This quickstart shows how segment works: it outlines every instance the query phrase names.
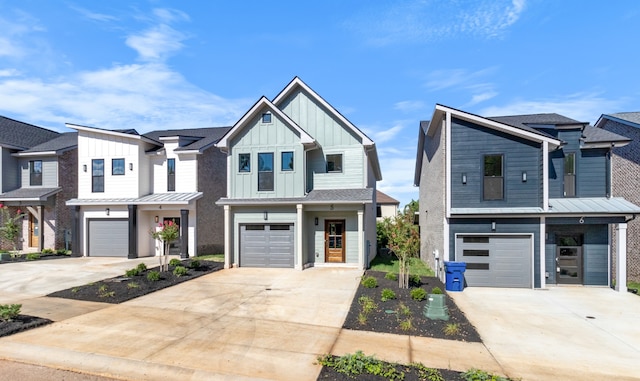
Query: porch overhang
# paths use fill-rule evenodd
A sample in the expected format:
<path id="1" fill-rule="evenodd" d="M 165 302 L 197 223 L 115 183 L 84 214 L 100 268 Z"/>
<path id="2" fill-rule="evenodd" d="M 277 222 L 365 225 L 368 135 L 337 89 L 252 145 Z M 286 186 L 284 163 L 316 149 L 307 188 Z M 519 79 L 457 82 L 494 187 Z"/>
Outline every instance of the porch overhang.
<path id="1" fill-rule="evenodd" d="M 250 198 L 244 199 L 222 198 L 215 202 L 218 205 L 241 206 L 264 206 L 265 204 L 272 205 L 295 205 L 299 204 L 306 205 L 323 205 L 338 204 L 342 205 L 349 204 L 368 204 L 373 203 L 373 194 L 374 190 L 371 188 L 364 188 L 362 189 L 342 189 L 320 190 L 313 190 L 304 197 L 290 198 Z"/>
<path id="2" fill-rule="evenodd" d="M 189 205 L 204 196 L 202 192 L 188 192 L 186 193 L 154 193 L 138 198 L 116 198 L 94 199 L 71 199 L 66 202 L 66 206 L 90 206 L 119 205 Z"/>
<path id="3" fill-rule="evenodd" d="M 10 206 L 33 205 L 44 205 L 49 199 L 49 198 L 63 190 L 60 186 L 55 188 L 21 188 L 1 194 L 0 195 L 0 202 Z"/>

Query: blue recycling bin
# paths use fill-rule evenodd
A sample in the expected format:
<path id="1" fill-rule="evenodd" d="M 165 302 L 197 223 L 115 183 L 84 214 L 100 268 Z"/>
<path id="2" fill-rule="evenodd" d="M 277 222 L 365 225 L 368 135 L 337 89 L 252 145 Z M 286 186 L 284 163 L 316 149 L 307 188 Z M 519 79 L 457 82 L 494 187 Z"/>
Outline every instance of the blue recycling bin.
<path id="1" fill-rule="evenodd" d="M 464 287 L 464 273 L 466 269 L 466 262 L 445 262 L 445 266 L 446 278 L 445 287 L 447 291 L 463 291 Z"/>

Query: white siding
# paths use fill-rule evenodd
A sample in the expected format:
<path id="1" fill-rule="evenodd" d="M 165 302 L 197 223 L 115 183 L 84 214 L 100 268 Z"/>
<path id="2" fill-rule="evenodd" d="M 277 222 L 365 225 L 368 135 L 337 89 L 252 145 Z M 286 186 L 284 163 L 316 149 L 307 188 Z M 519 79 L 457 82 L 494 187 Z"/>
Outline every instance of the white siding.
<path id="1" fill-rule="evenodd" d="M 175 159 L 175 192 L 194 192 L 198 190 L 197 177 L 197 155 L 193 154 L 176 154 L 175 149 L 179 148 L 178 141 L 165 141 L 164 144 L 166 155 L 158 156 L 153 158 L 153 193 L 164 193 L 168 192 L 168 175 L 167 173 L 168 159 Z"/>

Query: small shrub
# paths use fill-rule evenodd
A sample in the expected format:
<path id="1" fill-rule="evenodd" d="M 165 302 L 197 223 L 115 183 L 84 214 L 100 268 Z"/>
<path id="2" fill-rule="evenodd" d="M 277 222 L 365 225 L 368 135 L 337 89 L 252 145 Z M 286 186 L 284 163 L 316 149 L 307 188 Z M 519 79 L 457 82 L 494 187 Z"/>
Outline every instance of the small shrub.
<path id="1" fill-rule="evenodd" d="M 389 300 L 396 299 L 396 295 L 394 291 L 390 289 L 386 288 L 382 290 L 381 295 L 381 301 L 385 302 Z"/>
<path id="2" fill-rule="evenodd" d="M 412 363 L 411 366 L 415 368 L 418 374 L 420 380 L 437 381 L 445 381 L 445 380 L 440 371 L 437 369 L 427 367 L 420 363 Z"/>
<path id="3" fill-rule="evenodd" d="M 19 316 L 22 305 L 23 304 L 3 304 L 1 305 L 0 306 L 0 320 L 5 321 L 11 321 L 15 318 Z"/>
<path id="4" fill-rule="evenodd" d="M 431 291 L 431 294 L 443 294 L 442 290 L 438 287 L 433 287 Z"/>
<path id="5" fill-rule="evenodd" d="M 177 266 L 173 271 L 173 275 L 174 275 L 177 277 L 183 276 L 188 274 L 188 270 L 186 267 L 182 266 Z"/>
<path id="6" fill-rule="evenodd" d="M 141 286 L 136 282 L 128 282 L 127 285 L 128 288 L 131 289 L 139 288 Z"/>
<path id="7" fill-rule="evenodd" d="M 180 266 L 182 264 L 181 260 L 177 259 L 178 258 L 174 258 L 169 261 L 169 266 L 174 267 Z"/>
<path id="8" fill-rule="evenodd" d="M 115 291 L 109 291 L 107 287 L 108 286 L 104 284 L 100 286 L 99 287 L 98 291 L 98 295 L 100 298 L 104 298 L 111 297 L 115 296 Z"/>
<path id="9" fill-rule="evenodd" d="M 399 303 L 398 310 L 399 315 L 409 317 L 412 315 L 411 309 L 403 303 Z"/>
<path id="10" fill-rule="evenodd" d="M 406 318 L 408 319 L 402 320 L 399 324 L 399 326 L 402 331 L 408 331 L 412 329 L 413 328 L 412 321 L 410 318 Z"/>
<path id="11" fill-rule="evenodd" d="M 73 293 L 77 293 L 80 289 L 77 287 L 75 287 L 71 289 L 72 294 Z"/>
<path id="12" fill-rule="evenodd" d="M 460 327 L 458 323 L 449 323 L 444 327 L 444 331 L 445 335 L 449 336 L 456 335 L 460 332 Z"/>
<path id="13" fill-rule="evenodd" d="M 397 281 L 398 279 L 397 274 L 396 274 L 392 272 L 387 272 L 385 275 L 385 279 L 393 281 Z"/>
<path id="14" fill-rule="evenodd" d="M 199 260 L 195 259 L 194 259 L 190 261 L 189 267 L 193 269 L 197 269 L 201 267 L 201 264 Z"/>
<path id="15" fill-rule="evenodd" d="M 139 273 L 141 273 L 147 270 L 147 267 L 145 263 L 139 263 L 136 268 L 137 269 Z"/>
<path id="16" fill-rule="evenodd" d="M 363 287 L 368 288 L 376 288 L 377 286 L 377 280 L 375 277 L 371 276 L 365 276 L 364 278 L 363 276 L 361 283 Z"/>
<path id="17" fill-rule="evenodd" d="M 140 275 L 140 270 L 139 272 L 138 268 L 134 268 L 125 271 L 125 276 L 128 277 L 132 277 Z"/>
<path id="18" fill-rule="evenodd" d="M 30 253 L 26 255 L 26 260 L 28 261 L 32 261 L 40 259 L 40 254 L 36 253 Z M 43 252 L 44 254 L 44 251 Z"/>
<path id="19" fill-rule="evenodd" d="M 158 271 L 152 270 L 153 271 L 149 271 L 147 275 L 147 279 L 150 281 L 159 281 L 160 279 L 160 274 Z"/>
<path id="20" fill-rule="evenodd" d="M 501 376 L 490 374 L 484 371 L 476 369 L 472 369 L 460 375 L 466 381 L 509 381 L 509 379 Z"/>
<path id="21" fill-rule="evenodd" d="M 420 275 L 414 274 L 412 276 L 411 274 L 409 280 L 410 284 L 411 284 L 417 287 L 421 286 L 422 284 L 421 278 Z"/>
<path id="22" fill-rule="evenodd" d="M 54 250 L 50 248 L 46 248 L 41 251 L 41 254 L 53 254 L 54 252 Z"/>
<path id="23" fill-rule="evenodd" d="M 359 324 L 364 325 L 367 323 L 368 318 L 368 314 L 364 312 L 360 312 L 358 315 L 358 320 Z"/>
<path id="24" fill-rule="evenodd" d="M 372 356 L 365 356 L 362 351 L 358 351 L 354 354 L 347 354 L 339 357 L 328 355 L 318 357 L 318 362 L 320 365 L 330 367 L 338 372 L 346 375 L 350 378 L 354 378 L 359 375 L 364 374 L 369 374 L 377 376 L 390 380 L 404 380 L 405 374 L 401 371 L 396 370 L 395 365 L 379 360 Z"/>
<path id="25" fill-rule="evenodd" d="M 413 300 L 420 301 L 426 299 L 427 294 L 425 290 L 421 288 L 415 288 L 410 291 L 410 295 Z"/>
<path id="26" fill-rule="evenodd" d="M 62 249 L 57 249 L 56 251 L 56 255 L 70 255 L 71 253 L 71 251 L 70 250 Z"/>
<path id="27" fill-rule="evenodd" d="M 358 303 L 361 305 L 362 311 L 363 313 L 367 314 L 373 311 L 377 308 L 377 305 L 373 299 L 367 296 L 362 296 L 358 299 Z"/>

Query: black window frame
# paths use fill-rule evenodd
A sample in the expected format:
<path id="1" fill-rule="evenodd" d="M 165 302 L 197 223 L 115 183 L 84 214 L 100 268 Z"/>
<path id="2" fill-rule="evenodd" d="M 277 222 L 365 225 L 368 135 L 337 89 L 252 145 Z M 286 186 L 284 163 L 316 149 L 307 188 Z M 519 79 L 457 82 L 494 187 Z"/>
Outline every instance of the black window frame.
<path id="1" fill-rule="evenodd" d="M 272 115 L 270 112 L 266 112 L 261 114 L 261 122 L 264 124 L 268 124 L 272 123 Z"/>
<path id="2" fill-rule="evenodd" d="M 115 176 L 120 176 L 125 175 L 126 170 L 125 169 L 125 159 L 123 158 L 116 158 L 112 159 L 112 175 Z M 121 173 L 116 173 L 115 168 L 116 170 L 116 162 L 121 163 L 121 169 L 122 169 Z M 120 167 L 120 165 L 117 166 Z"/>
<path id="3" fill-rule="evenodd" d="M 242 153 L 238 154 L 238 172 L 241 173 L 250 173 L 251 171 L 251 154 L 249 153 Z"/>
<path id="4" fill-rule="evenodd" d="M 170 191 L 175 191 L 175 179 L 176 167 L 175 158 L 170 158 L 168 159 L 167 160 L 167 191 L 172 192 Z"/>
<path id="5" fill-rule="evenodd" d="M 270 191 L 274 191 L 274 152 L 262 152 L 258 154 L 258 191 L 263 192 Z M 266 165 L 265 158 L 270 157 L 270 167 Z"/>
<path id="6" fill-rule="evenodd" d="M 33 161 L 29 161 L 29 175 L 30 186 L 42 186 L 43 178 L 42 180 L 43 174 L 43 164 L 42 160 L 31 160 Z M 39 165 L 39 172 L 36 172 L 36 163 L 40 164 Z"/>
<path id="7" fill-rule="evenodd" d="M 282 152 L 281 153 L 281 171 L 286 172 L 290 172 L 294 171 L 294 151 L 284 151 Z M 289 165 L 285 166 L 287 159 L 285 159 L 285 155 L 289 155 L 290 154 L 289 158 L 288 159 Z"/>
<path id="8" fill-rule="evenodd" d="M 342 173 L 343 171 L 343 154 L 339 153 L 340 154 L 327 154 L 326 157 L 326 166 L 327 164 L 326 172 L 329 173 Z M 336 165 L 337 161 L 336 162 L 335 158 L 339 158 L 339 165 Z"/>
<path id="9" fill-rule="evenodd" d="M 485 154 L 483 157 L 483 201 L 495 201 L 504 200 L 504 154 Z M 493 157 L 500 159 L 500 170 L 499 174 L 495 171 L 496 167 L 495 164 L 490 167 L 488 165 L 487 159 L 492 158 Z"/>
<path id="10" fill-rule="evenodd" d="M 577 177 L 576 175 L 577 169 L 576 156 L 576 152 L 569 152 L 564 154 L 563 165 L 563 197 L 576 197 L 576 181 Z M 569 158 L 573 158 L 571 160 L 572 167 L 570 172 L 567 171 L 567 162 Z"/>
<path id="11" fill-rule="evenodd" d="M 92 159 L 91 163 L 92 183 L 92 193 L 104 193 L 104 159 Z M 101 168 L 96 168 L 96 164 L 101 163 Z"/>

